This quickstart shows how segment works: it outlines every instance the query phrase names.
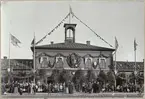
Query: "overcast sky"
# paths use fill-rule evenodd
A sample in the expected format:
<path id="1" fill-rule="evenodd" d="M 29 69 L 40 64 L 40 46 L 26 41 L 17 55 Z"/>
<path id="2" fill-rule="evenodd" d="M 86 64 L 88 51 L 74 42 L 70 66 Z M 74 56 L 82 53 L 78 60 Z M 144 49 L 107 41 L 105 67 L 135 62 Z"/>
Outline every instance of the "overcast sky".
<path id="1" fill-rule="evenodd" d="M 30 1 L 12 2 L 9 1 L 2 4 L 1 20 L 1 30 L 2 28 L 1 35 L 2 39 L 1 40 L 1 57 L 8 56 L 9 48 L 9 33 L 11 33 L 19 39 L 22 43 L 20 48 L 16 47 L 11 44 L 10 49 L 10 58 L 32 59 L 32 53 L 30 49 L 31 43 L 35 32 L 36 37 L 36 41 L 40 40 L 44 36 L 54 28 L 69 12 L 69 5 L 71 5 L 73 11 L 76 16 L 89 26 L 99 35 L 112 45 L 115 46 L 115 41 L 114 37 L 116 36 L 119 43 L 119 47 L 117 53 L 117 61 L 134 61 L 134 39 L 135 37 L 138 45 L 136 55 L 137 53 L 137 61 L 143 61 L 144 57 L 144 3 L 140 1 L 138 2 L 133 1 L 123 2 L 118 2 L 98 1 L 92 2 L 94 1 L 78 2 L 53 2 L 47 1 L 39 2 L 41 1 L 34 2 Z M 87 40 L 90 40 L 92 45 L 100 46 L 105 47 L 110 47 L 101 40 L 92 32 L 86 27 L 73 17 L 71 22 L 77 24 L 76 29 L 76 42 L 82 43 L 86 43 Z M 64 29 L 63 24 L 49 36 L 41 43 L 38 45 L 49 44 L 52 40 L 55 43 L 64 42 Z M 68 22 L 68 18 L 65 22 L 66 23 Z"/>

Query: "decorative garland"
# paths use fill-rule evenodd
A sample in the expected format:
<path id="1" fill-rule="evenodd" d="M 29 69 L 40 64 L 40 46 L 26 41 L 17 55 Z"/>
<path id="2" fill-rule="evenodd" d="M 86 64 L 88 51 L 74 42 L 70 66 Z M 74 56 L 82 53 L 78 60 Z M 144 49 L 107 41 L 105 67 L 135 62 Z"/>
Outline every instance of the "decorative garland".
<path id="1" fill-rule="evenodd" d="M 35 75 L 35 73 L 31 72 L 28 74 L 25 73 L 22 77 L 21 75 L 19 74 L 23 72 L 18 72 L 20 73 L 16 74 L 12 72 L 11 71 L 11 75 L 16 78 L 23 78 L 21 79 L 25 78 L 29 78 Z M 24 77 L 24 75 L 25 75 L 25 76 Z"/>
<path id="2" fill-rule="evenodd" d="M 44 56 L 53 57 L 61 56 L 64 57 L 68 57 L 63 55 L 64 54 L 58 53 L 55 55 L 50 55 L 46 53 L 42 53 L 37 56 L 36 55 L 36 59 L 38 57 Z"/>
<path id="3" fill-rule="evenodd" d="M 83 58 L 84 62 L 85 61 L 85 57 L 88 57 L 86 56 L 93 58 L 99 58 L 100 57 L 104 58 L 108 58 L 111 56 L 107 56 L 103 55 L 100 51 L 100 55 L 96 56 L 92 56 L 91 54 L 87 54 L 81 57 L 82 56 L 80 56 L 75 53 L 70 54 L 67 56 L 64 55 L 60 53 L 58 53 L 55 55 L 50 55 L 46 53 L 41 53 L 35 57 L 38 58 L 39 58 L 39 62 L 40 64 L 40 60 L 41 58 L 39 57 L 43 56 L 47 56 L 51 58 L 55 58 L 53 63 L 52 65 L 50 59 L 48 62 L 48 67 L 49 67 L 53 68 L 56 62 L 55 61 L 57 56 L 63 57 L 67 59 L 66 60 L 68 64 L 71 68 L 78 68 L 81 62 L 81 58 Z M 73 62 L 72 64 L 72 62 L 71 55 L 74 55 L 76 59 L 75 65 Z M 98 65 L 98 61 L 96 65 L 93 63 L 92 62 L 92 66 L 95 70 L 96 69 Z"/>
<path id="4" fill-rule="evenodd" d="M 87 25 L 83 22 L 77 17 L 73 14 L 73 16 L 77 19 L 88 28 L 98 37 L 107 44 L 111 47 L 114 47 L 106 41 L 93 30 Z"/>
<path id="5" fill-rule="evenodd" d="M 55 55 L 50 55 L 46 53 L 40 53 L 40 54 L 36 56 L 36 58 L 44 55 L 45 56 L 52 57 L 61 56 L 65 58 L 69 56 L 66 56 L 60 53 L 58 53 Z M 92 58 L 99 58 L 100 57 L 109 58 L 111 56 L 106 56 L 101 53 L 99 53 L 101 54 L 97 56 L 93 56 L 89 54 L 87 54 L 81 57 L 82 56 L 78 56 L 81 58 L 85 58 L 86 56 L 90 56 Z"/>
<path id="6" fill-rule="evenodd" d="M 67 19 L 70 14 L 70 12 L 57 26 L 48 33 L 41 39 L 37 42 L 36 41 L 36 45 L 40 43 L 49 35 L 53 32 L 55 31 L 53 30 L 55 30 Z"/>

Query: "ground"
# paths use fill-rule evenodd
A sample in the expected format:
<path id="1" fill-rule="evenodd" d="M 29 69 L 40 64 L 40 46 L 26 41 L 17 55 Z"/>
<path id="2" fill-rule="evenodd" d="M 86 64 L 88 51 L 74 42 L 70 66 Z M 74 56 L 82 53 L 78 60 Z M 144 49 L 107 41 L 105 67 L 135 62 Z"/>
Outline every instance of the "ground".
<path id="1" fill-rule="evenodd" d="M 34 95 L 26 93 L 24 93 L 24 94 L 20 96 L 19 94 L 12 94 L 8 93 L 7 95 L 3 95 L 2 97 L 7 98 L 22 98 L 20 97 L 25 98 L 32 98 L 30 97 L 35 98 L 44 98 L 53 97 L 58 98 L 56 97 L 60 98 L 59 97 L 61 98 L 66 97 L 91 97 L 91 98 L 95 97 L 93 98 L 98 97 L 111 97 L 109 98 L 114 97 L 119 97 L 124 98 L 122 97 L 136 98 L 136 97 L 139 98 L 139 97 L 142 98 L 143 96 L 143 94 L 140 95 L 139 93 L 114 93 L 114 94 L 107 92 L 109 93 L 90 93 L 92 94 L 87 93 L 83 94 L 85 93 L 76 93 L 72 94 L 58 93 L 50 93 L 52 94 L 44 93 L 37 93 Z"/>

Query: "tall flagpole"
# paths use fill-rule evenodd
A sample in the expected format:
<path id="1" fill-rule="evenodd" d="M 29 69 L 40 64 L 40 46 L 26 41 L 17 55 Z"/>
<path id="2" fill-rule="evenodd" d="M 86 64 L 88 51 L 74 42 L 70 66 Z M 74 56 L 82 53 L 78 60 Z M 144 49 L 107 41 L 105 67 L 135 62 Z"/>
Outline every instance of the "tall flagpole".
<path id="1" fill-rule="evenodd" d="M 117 49 L 115 47 L 115 91 L 116 89 L 116 53 Z"/>
<path id="2" fill-rule="evenodd" d="M 7 70 L 9 74 L 10 70 L 11 72 L 10 61 L 10 48 L 11 36 L 9 32 L 9 66 Z M 10 82 L 10 74 L 9 77 L 9 81 L 7 82 Z"/>
<path id="3" fill-rule="evenodd" d="M 135 48 L 134 50 L 135 62 L 135 77 L 137 73 L 136 68 L 136 44 L 134 44 Z M 136 85 L 137 87 L 136 80 L 136 76 L 135 79 L 135 92 L 137 88 Z M 136 43 L 136 41 L 133 42 Z"/>
<path id="4" fill-rule="evenodd" d="M 71 22 L 71 15 L 70 17 L 71 13 L 71 8 L 69 4 L 69 25 Z M 69 38 L 70 36 L 70 28 L 69 30 Z"/>
<path id="5" fill-rule="evenodd" d="M 35 31 L 34 33 L 34 39 L 33 50 L 34 50 L 33 53 L 33 64 L 34 74 L 35 72 L 35 68 L 36 70 L 35 65 Z M 35 82 L 35 75 L 34 77 L 34 84 Z"/>
<path id="6" fill-rule="evenodd" d="M 116 61 L 116 57 L 117 47 L 118 45 L 116 40 L 117 40 L 115 36 L 115 69 L 114 67 L 115 71 L 115 90 L 116 88 L 116 75 L 117 71 L 116 70 L 116 64 L 117 66 Z"/>

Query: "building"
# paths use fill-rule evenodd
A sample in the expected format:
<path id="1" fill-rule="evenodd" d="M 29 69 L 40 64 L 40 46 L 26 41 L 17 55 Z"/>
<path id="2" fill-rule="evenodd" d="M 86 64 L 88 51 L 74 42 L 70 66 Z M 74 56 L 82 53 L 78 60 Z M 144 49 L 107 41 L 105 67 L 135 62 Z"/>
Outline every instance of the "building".
<path id="1" fill-rule="evenodd" d="M 78 43 L 75 40 L 75 36 L 76 32 L 75 31 L 75 27 L 78 25 L 76 24 L 64 24 L 64 27 L 65 39 L 63 43 L 57 43 L 51 42 L 51 43 L 47 45 L 35 46 L 35 54 L 36 68 L 35 66 L 37 73 L 44 73 L 43 74 L 40 78 L 40 74 L 36 77 L 36 82 L 38 81 L 42 82 L 46 82 L 50 80 L 51 80 L 51 76 L 53 75 L 53 71 L 57 69 L 59 71 L 66 70 L 69 76 L 72 77 L 74 73 L 78 70 L 82 70 L 84 71 L 93 70 L 96 76 L 97 74 L 98 76 L 100 69 L 104 71 L 104 72 L 108 72 L 109 70 L 109 65 L 113 65 L 113 58 L 112 53 L 114 50 L 114 49 L 102 47 L 91 45 L 91 43 L 90 41 L 86 41 L 86 44 Z M 32 46 L 31 48 L 32 52 L 34 48 Z"/>
<path id="2" fill-rule="evenodd" d="M 2 76 L 1 81 L 3 82 L 7 82 L 11 81 L 9 82 L 16 81 L 29 81 L 34 78 L 33 71 L 32 73 L 33 67 L 33 63 L 32 59 L 10 59 L 10 60 L 6 58 L 8 57 L 3 57 L 5 58 L 1 59 L 1 74 L 2 74 L 1 78 Z M 9 63 L 10 61 L 10 65 L 9 67 Z M 10 71 L 9 69 L 10 67 Z"/>

